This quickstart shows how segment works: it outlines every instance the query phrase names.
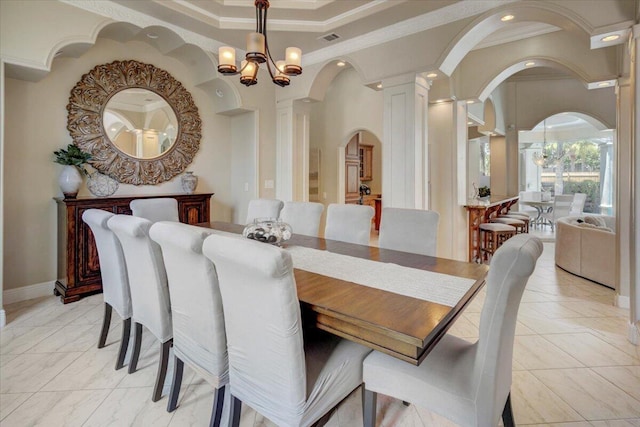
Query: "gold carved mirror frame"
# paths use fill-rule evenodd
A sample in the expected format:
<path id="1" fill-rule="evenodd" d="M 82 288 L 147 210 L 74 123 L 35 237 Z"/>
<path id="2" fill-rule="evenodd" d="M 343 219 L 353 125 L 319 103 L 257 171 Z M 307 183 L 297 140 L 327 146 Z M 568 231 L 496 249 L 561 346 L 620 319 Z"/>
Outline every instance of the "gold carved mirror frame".
<path id="1" fill-rule="evenodd" d="M 85 74 L 72 90 L 67 107 L 68 113 L 67 127 L 74 142 L 81 150 L 91 154 L 92 158 L 89 163 L 100 172 L 110 176 L 120 182 L 138 185 L 146 184 L 153 185 L 167 181 L 184 171 L 192 161 L 199 148 L 201 136 L 201 120 L 196 106 L 189 91 L 166 71 L 151 65 L 132 60 L 124 60 L 96 66 L 89 73 Z M 171 148 L 156 157 L 148 159 L 137 158 L 127 154 L 117 148 L 107 135 L 103 123 L 103 113 L 108 101 L 117 93 L 128 88 L 147 89 L 159 95 L 171 106 L 178 120 L 178 130 L 176 139 Z"/>

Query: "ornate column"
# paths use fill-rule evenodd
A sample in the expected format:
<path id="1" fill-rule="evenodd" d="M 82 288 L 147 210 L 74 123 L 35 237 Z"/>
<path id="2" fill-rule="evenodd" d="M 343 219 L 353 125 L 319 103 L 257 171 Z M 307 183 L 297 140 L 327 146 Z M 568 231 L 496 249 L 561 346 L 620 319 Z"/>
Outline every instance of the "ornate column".
<path id="1" fill-rule="evenodd" d="M 383 80 L 384 100 L 383 148 L 383 180 L 382 184 L 383 204 L 386 207 L 412 208 L 425 209 L 429 206 L 428 169 L 428 152 L 426 143 L 428 95 L 429 84 L 423 78 L 411 74 Z"/>
<path id="2" fill-rule="evenodd" d="M 276 117 L 276 198 L 285 201 L 308 201 L 308 170 L 309 136 L 309 108 L 300 102 L 292 100 L 278 101 Z"/>

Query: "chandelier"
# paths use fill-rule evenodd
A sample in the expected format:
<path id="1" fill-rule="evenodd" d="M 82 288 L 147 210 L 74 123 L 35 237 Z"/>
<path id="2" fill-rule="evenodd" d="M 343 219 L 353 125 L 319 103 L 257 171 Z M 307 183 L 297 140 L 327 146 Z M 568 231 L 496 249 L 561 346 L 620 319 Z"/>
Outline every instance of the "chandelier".
<path id="1" fill-rule="evenodd" d="M 267 12 L 269 5 L 269 0 L 255 0 L 256 14 L 256 32 L 247 34 L 247 52 L 238 72 L 236 64 L 236 53 L 234 47 L 224 46 L 219 48 L 219 59 L 218 72 L 227 75 L 235 75 L 240 74 L 240 82 L 248 87 L 256 84 L 259 65 L 265 63 L 272 80 L 277 85 L 283 87 L 289 85 L 289 77 L 298 75 L 302 73 L 301 60 L 301 50 L 296 47 L 287 47 L 285 54 L 285 60 L 274 61 L 269 50 L 267 38 Z"/>
<path id="2" fill-rule="evenodd" d="M 544 129 L 543 138 L 543 145 L 542 152 L 537 152 L 533 154 L 532 159 L 533 163 L 538 166 L 543 166 L 546 164 L 548 157 L 545 152 L 546 147 L 547 143 L 546 138 L 546 118 L 543 122 Z"/>

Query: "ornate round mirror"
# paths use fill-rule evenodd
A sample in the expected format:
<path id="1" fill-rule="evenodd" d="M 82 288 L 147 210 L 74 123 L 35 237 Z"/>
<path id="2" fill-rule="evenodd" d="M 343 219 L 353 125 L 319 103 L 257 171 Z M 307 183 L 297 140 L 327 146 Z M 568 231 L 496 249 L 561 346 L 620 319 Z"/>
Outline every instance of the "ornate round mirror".
<path id="1" fill-rule="evenodd" d="M 116 61 L 109 64 L 99 65 L 83 76 L 73 89 L 67 106 L 68 114 L 68 129 L 75 144 L 92 155 L 91 165 L 99 171 L 116 179 L 120 182 L 134 184 L 156 184 L 169 180 L 184 171 L 198 151 L 201 134 L 201 121 L 196 107 L 189 92 L 166 71 L 137 61 Z"/>
<path id="2" fill-rule="evenodd" d="M 176 139 L 178 127 L 177 118 L 169 104 L 160 96 L 146 89 L 136 89 L 124 89 L 117 93 L 107 102 L 102 116 L 104 129 L 109 139 L 117 149 L 130 156 L 140 159 L 148 159 L 158 157 L 171 148 Z"/>

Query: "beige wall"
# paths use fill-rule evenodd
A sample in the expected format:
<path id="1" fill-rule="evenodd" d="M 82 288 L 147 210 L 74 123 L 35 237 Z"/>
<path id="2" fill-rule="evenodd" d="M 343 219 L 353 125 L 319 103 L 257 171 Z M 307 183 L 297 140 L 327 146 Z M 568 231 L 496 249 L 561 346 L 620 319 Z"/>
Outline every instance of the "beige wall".
<path id="1" fill-rule="evenodd" d="M 336 76 L 327 91 L 323 101 L 312 105 L 311 111 L 310 142 L 310 147 L 317 147 L 321 149 L 321 165 L 320 200 L 326 205 L 337 202 L 340 189 L 338 187 L 338 177 L 339 147 L 345 147 L 349 139 L 356 131 L 367 130 L 381 140 L 382 130 L 383 104 L 382 91 L 376 91 L 364 86 L 355 70 L 347 69 Z M 381 158 L 381 146 L 374 157 Z M 323 192 L 327 193 L 326 199 L 322 198 Z"/>
<path id="2" fill-rule="evenodd" d="M 6 180 L 4 196 L 4 290 L 50 281 L 56 279 L 56 204 L 51 198 L 62 195 L 56 181 L 62 167 L 52 162 L 53 151 L 71 142 L 66 126 L 69 91 L 84 74 L 96 65 L 119 59 L 135 59 L 167 70 L 190 91 L 199 110 L 203 124 L 200 148 L 190 168 L 200 179 L 197 191 L 216 192 L 212 204 L 212 217 L 218 220 L 231 220 L 230 171 L 230 130 L 229 117 L 214 114 L 216 100 L 191 84 L 189 69 L 177 60 L 162 55 L 146 43 L 134 42 L 123 44 L 100 38 L 94 47 L 78 59 L 56 59 L 49 74 L 37 84 L 8 78 L 5 83 L 5 119 L 4 158 L 12 160 L 4 162 L 4 176 Z M 136 186 L 121 184 L 117 194 L 156 194 L 182 192 L 179 176 L 170 181 L 156 186 Z M 88 195 L 87 189 L 83 185 L 79 195 Z"/>

